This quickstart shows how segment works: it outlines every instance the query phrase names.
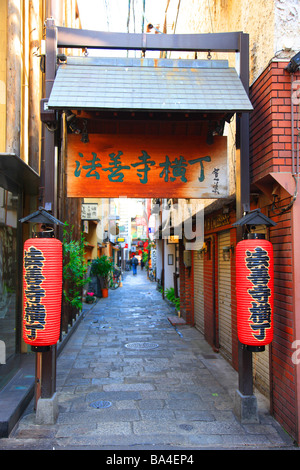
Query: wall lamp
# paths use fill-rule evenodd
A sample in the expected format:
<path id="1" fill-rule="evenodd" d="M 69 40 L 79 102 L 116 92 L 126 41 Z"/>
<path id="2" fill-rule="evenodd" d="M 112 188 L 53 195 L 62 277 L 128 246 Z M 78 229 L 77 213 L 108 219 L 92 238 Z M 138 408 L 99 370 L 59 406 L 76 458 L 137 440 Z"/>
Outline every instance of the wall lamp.
<path id="1" fill-rule="evenodd" d="M 87 128 L 88 121 L 86 119 L 83 121 L 83 125 L 82 136 L 81 140 L 83 143 L 87 143 L 89 142 L 89 138 Z"/>
<path id="2" fill-rule="evenodd" d="M 231 257 L 231 252 L 233 255 L 234 251 L 234 246 L 232 245 L 230 246 L 225 246 L 222 248 L 223 252 L 223 260 L 225 261 L 229 261 Z"/>
<path id="3" fill-rule="evenodd" d="M 203 246 L 202 248 L 198 250 L 198 259 L 203 259 L 204 255 L 206 254 L 208 250 L 207 249 L 207 245 L 204 241 Z"/>
<path id="4" fill-rule="evenodd" d="M 300 66 L 300 52 L 298 52 L 290 61 L 286 69 L 291 74 L 296 72 Z"/>
<path id="5" fill-rule="evenodd" d="M 65 110 L 67 126 L 70 131 L 75 134 L 79 134 L 81 133 L 81 129 L 78 126 L 78 121 L 75 114 L 68 110 L 66 112 Z"/>

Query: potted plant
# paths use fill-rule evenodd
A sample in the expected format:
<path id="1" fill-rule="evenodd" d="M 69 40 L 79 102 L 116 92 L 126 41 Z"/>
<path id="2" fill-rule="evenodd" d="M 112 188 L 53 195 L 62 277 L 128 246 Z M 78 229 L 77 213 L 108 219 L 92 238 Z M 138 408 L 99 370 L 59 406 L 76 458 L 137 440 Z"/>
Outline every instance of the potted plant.
<path id="1" fill-rule="evenodd" d="M 96 301 L 96 297 L 94 293 L 92 292 L 87 292 L 86 295 L 86 303 L 94 303 Z"/>
<path id="2" fill-rule="evenodd" d="M 111 258 L 105 255 L 102 256 L 92 261 L 91 270 L 91 274 L 96 275 L 99 279 L 101 287 L 103 297 L 107 297 L 108 295 L 108 285 L 110 273 L 112 272 L 113 268 L 113 264 Z"/>

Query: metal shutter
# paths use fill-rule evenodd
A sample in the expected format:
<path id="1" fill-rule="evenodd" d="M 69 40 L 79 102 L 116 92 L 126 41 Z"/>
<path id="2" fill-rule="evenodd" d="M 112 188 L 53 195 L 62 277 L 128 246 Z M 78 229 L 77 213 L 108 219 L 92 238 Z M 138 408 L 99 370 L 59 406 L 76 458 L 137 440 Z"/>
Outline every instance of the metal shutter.
<path id="1" fill-rule="evenodd" d="M 201 258 L 197 251 L 194 251 L 194 310 L 195 326 L 200 332 L 204 334 L 204 292 L 203 271 L 203 255 Z"/>
<path id="2" fill-rule="evenodd" d="M 253 382 L 255 387 L 264 395 L 269 398 L 270 390 L 269 367 L 269 345 L 267 345 L 264 352 L 252 353 L 253 378 Z"/>
<path id="3" fill-rule="evenodd" d="M 221 232 L 218 236 L 218 288 L 219 292 L 218 296 L 219 310 L 219 335 L 220 351 L 230 362 L 232 359 L 232 338 L 231 315 L 231 264 L 230 260 L 226 261 L 223 258 L 223 247 L 230 246 L 230 230 L 225 232 Z"/>

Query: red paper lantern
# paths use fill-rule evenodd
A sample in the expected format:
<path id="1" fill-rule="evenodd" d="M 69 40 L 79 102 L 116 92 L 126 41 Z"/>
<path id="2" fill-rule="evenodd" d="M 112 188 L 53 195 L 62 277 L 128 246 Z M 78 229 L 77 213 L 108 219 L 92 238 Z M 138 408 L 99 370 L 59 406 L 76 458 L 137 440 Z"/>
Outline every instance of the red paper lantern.
<path id="1" fill-rule="evenodd" d="M 62 245 L 60 241 L 54 238 L 33 238 L 26 241 L 24 245 L 23 278 L 24 289 L 23 298 L 23 338 L 26 344 L 33 346 L 50 346 L 56 344 L 59 339 L 60 333 L 61 304 L 62 290 Z"/>
<path id="2" fill-rule="evenodd" d="M 247 239 L 238 243 L 236 249 L 236 282 L 237 304 L 237 324 L 239 341 L 243 344 L 252 347 L 264 346 L 272 342 L 273 336 L 273 291 L 274 277 L 273 248 L 271 243 L 264 239 Z"/>

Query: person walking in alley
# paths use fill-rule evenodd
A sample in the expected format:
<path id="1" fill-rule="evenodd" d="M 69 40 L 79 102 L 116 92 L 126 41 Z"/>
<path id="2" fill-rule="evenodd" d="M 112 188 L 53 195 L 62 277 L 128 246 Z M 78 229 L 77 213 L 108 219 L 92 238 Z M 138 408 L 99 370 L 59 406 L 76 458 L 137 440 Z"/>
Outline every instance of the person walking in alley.
<path id="1" fill-rule="evenodd" d="M 134 255 L 132 259 L 133 275 L 136 275 L 137 273 L 138 260 L 135 255 Z"/>

